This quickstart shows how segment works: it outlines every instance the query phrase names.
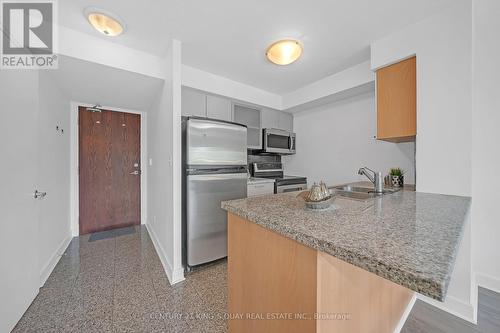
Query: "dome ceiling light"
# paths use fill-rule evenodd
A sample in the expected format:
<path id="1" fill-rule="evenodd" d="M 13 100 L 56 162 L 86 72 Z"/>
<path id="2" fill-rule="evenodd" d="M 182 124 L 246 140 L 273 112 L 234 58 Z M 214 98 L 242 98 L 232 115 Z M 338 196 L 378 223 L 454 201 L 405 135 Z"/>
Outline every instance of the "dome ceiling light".
<path id="1" fill-rule="evenodd" d="M 124 29 L 124 25 L 116 16 L 99 9 L 95 8 L 87 8 L 85 11 L 85 15 L 90 24 L 98 31 L 104 35 L 113 37 L 118 36 L 123 33 Z"/>
<path id="2" fill-rule="evenodd" d="M 287 39 L 283 39 L 285 40 L 280 40 L 274 43 L 269 46 L 266 52 L 266 56 L 268 60 L 275 64 L 280 65 L 288 65 L 296 61 L 301 55 L 303 50 L 301 45 L 298 40 Z"/>

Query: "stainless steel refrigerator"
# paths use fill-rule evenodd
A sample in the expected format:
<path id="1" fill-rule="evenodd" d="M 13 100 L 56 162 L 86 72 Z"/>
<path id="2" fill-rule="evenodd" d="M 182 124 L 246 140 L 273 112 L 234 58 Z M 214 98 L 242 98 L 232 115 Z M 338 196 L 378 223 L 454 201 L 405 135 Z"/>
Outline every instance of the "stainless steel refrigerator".
<path id="1" fill-rule="evenodd" d="M 222 258 L 227 257 L 227 213 L 220 208 L 221 201 L 233 199 L 245 198 L 247 194 L 247 129 L 244 125 L 198 117 L 183 117 L 182 121 L 183 129 L 183 164 L 184 168 L 183 191 L 183 252 L 184 264 L 188 270 L 195 266 Z"/>

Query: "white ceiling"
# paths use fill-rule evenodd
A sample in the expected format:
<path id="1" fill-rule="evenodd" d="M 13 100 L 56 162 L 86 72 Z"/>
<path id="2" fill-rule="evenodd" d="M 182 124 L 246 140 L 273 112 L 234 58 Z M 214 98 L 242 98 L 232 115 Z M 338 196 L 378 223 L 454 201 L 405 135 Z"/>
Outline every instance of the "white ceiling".
<path id="1" fill-rule="evenodd" d="M 58 70 L 48 70 L 59 88 L 61 89 L 67 98 L 71 101 L 117 107 L 130 110 L 142 111 L 146 111 L 150 109 L 152 103 L 159 92 L 163 84 L 163 80 L 119 69 L 64 56 L 60 56 L 58 63 Z"/>
<path id="2" fill-rule="evenodd" d="M 171 39 L 176 38 L 183 42 L 182 57 L 185 64 L 275 93 L 281 94 L 295 90 L 307 84 L 369 59 L 369 48 L 370 42 L 417 21 L 446 6 L 452 4 L 454 0 L 317 0 L 310 1 L 298 0 L 275 0 L 259 1 L 225 0 L 200 1 L 190 0 L 103 0 L 97 1 L 81 0 L 59 1 L 60 23 L 64 26 L 90 34 L 99 35 L 84 19 L 83 10 L 88 6 L 95 6 L 111 12 L 122 18 L 126 24 L 126 30 L 123 35 L 113 39 L 103 36 L 114 42 L 157 55 L 165 54 Z M 270 64 L 264 57 L 265 49 L 271 42 L 284 37 L 298 38 L 304 45 L 303 57 L 290 66 L 280 67 Z"/>

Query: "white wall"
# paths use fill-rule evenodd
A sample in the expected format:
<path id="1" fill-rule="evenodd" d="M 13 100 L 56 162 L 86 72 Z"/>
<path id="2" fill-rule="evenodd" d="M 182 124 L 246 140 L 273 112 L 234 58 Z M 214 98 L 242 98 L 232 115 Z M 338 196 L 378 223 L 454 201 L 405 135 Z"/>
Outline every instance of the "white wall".
<path id="1" fill-rule="evenodd" d="M 351 67 L 342 71 L 326 77 L 282 96 L 282 110 L 295 109 L 302 105 L 310 103 L 333 95 L 337 95 L 343 92 L 348 91 L 375 81 L 375 75 L 370 68 L 370 62 L 368 61 Z"/>
<path id="2" fill-rule="evenodd" d="M 324 104 L 328 100 L 336 100 L 340 99 L 354 91 L 359 91 L 359 89 L 373 82 L 375 78 L 374 74 L 370 68 L 370 62 L 364 62 L 337 73 L 326 77 L 296 90 L 283 95 L 272 93 L 211 73 L 186 65 L 182 65 L 182 85 L 191 88 L 227 97 L 233 99 L 278 110 L 283 110 L 291 113 L 311 108 L 313 104 L 318 106 L 318 103 Z"/>
<path id="3" fill-rule="evenodd" d="M 54 82 L 49 71 L 41 71 L 39 77 L 39 133 L 38 146 L 39 170 L 40 174 L 39 187 L 41 191 L 45 191 L 49 194 L 41 202 L 39 214 L 39 263 L 42 286 L 67 246 L 71 238 L 70 211 L 70 124 L 69 100 L 65 98 Z M 55 130 L 57 125 L 60 130 Z"/>
<path id="4" fill-rule="evenodd" d="M 0 196 L 2 218 L 1 222 L 2 230 L 0 239 L 1 249 L 0 267 L 6 268 L 2 273 L 1 285 L 9 290 L 1 290 L 2 296 L 0 302 L 1 314 L 0 331 L 9 331 L 20 317 L 38 291 L 38 287 L 43 285 L 71 240 L 70 207 L 70 157 L 69 102 L 58 89 L 51 76 L 51 71 L 33 71 L 2 71 L 0 78 L 2 96 L 1 101 L 1 151 L 4 158 L 0 173 L 3 177 Z M 47 193 L 46 197 L 40 200 L 34 200 L 33 193 L 35 189 Z M 11 327 L 7 329 L 4 320 L 8 320 Z M 33 289 L 32 282 L 37 284 Z"/>
<path id="5" fill-rule="evenodd" d="M 400 167 L 406 171 L 405 181 L 414 185 L 414 143 L 407 143 L 395 144 L 374 139 L 376 132 L 376 116 L 374 91 L 298 113 L 294 115 L 294 130 L 297 134 L 297 154 L 289 157 L 285 157 L 284 161 L 287 174 L 307 176 L 309 185 L 322 179 L 329 185 L 341 184 L 361 180 L 367 181 L 366 177 L 357 175 L 358 168 L 365 166 L 387 174 L 390 167 Z"/>
<path id="6" fill-rule="evenodd" d="M 417 191 L 470 196 L 472 184 L 471 153 L 472 87 L 471 83 L 472 71 L 472 21 L 471 0 L 457 0 L 453 6 L 422 21 L 375 42 L 371 46 L 371 63 L 373 69 L 383 67 L 416 54 L 417 58 L 417 113 L 416 166 Z M 471 238 L 470 222 L 466 227 L 445 303 L 431 302 L 435 305 L 474 322 L 477 305 L 475 301 L 472 277 Z"/>
<path id="7" fill-rule="evenodd" d="M 499 197 L 500 179 L 496 173 L 500 168 L 499 127 L 500 121 L 500 68 L 498 64 L 500 57 L 500 19 L 500 0 L 475 0 L 473 10 L 473 113 L 472 187 L 473 205 L 473 242 L 475 263 L 474 267 L 478 274 L 477 278 L 479 284 L 500 292 L 500 249 L 499 245 L 500 225 L 500 211 L 497 206 Z"/>
<path id="8" fill-rule="evenodd" d="M 174 41 L 165 60 L 166 65 L 165 82 L 152 107 L 148 114 L 148 149 L 149 159 L 152 164 L 148 166 L 148 211 L 147 226 L 165 269 L 169 280 L 172 284 L 180 281 L 184 278 L 181 259 L 181 217 L 180 212 L 181 208 L 180 199 L 181 194 L 180 183 L 180 151 L 181 147 L 180 136 L 180 100 L 181 96 L 180 67 L 180 43 Z"/>
<path id="9" fill-rule="evenodd" d="M 108 106 L 128 110 L 136 110 L 145 111 L 150 108 L 153 100 L 158 93 L 164 80 L 118 68 L 60 55 L 59 58 L 59 68 L 50 72 L 56 83 L 66 97 L 71 101 L 84 102 L 95 105 L 97 103 L 103 106 Z"/>
<path id="10" fill-rule="evenodd" d="M 115 43 L 105 39 L 94 36 L 62 26 L 57 27 L 58 38 L 56 38 L 58 45 L 57 53 L 63 55 L 120 69 L 153 77 L 162 79 L 165 71 L 165 64 L 160 57 Z"/>
<path id="11" fill-rule="evenodd" d="M 416 54 L 417 60 L 417 170 L 418 179 L 417 186 L 418 191 L 471 196 L 471 77 L 472 73 L 471 62 L 471 0 L 456 0 L 457 4 L 451 8 L 375 42 L 371 45 L 372 68 L 379 68 Z"/>

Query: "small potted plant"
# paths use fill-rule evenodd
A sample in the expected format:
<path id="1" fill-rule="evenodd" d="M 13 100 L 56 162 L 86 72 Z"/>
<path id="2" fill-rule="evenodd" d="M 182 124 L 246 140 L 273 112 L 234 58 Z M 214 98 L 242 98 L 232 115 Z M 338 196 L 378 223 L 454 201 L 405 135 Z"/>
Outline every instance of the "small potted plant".
<path id="1" fill-rule="evenodd" d="M 402 169 L 398 168 L 391 168 L 389 174 L 391 178 L 391 183 L 393 187 L 403 187 L 404 183 L 404 172 Z"/>

